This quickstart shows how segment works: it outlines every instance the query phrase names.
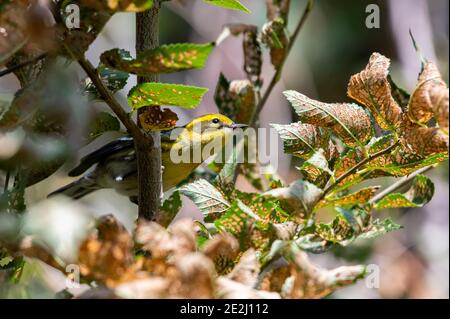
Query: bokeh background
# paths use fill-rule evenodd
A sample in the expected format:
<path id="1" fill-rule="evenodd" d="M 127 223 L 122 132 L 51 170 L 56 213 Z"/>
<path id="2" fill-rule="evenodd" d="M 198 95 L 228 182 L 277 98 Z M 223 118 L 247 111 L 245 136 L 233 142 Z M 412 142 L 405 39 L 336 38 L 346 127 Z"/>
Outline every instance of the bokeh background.
<path id="1" fill-rule="evenodd" d="M 292 110 L 280 92 L 286 89 L 297 90 L 312 98 L 327 102 L 351 101 L 346 95 L 347 83 L 351 75 L 364 68 L 372 52 L 378 52 L 392 59 L 391 74 L 397 84 L 409 91 L 414 88 L 420 68 L 420 60 L 413 46 L 409 33 L 411 29 L 424 57 L 437 63 L 444 79 L 448 84 L 449 25 L 448 10 L 449 3 L 445 0 L 395 0 L 387 1 L 339 0 L 318 0 L 293 49 L 284 70 L 281 80 L 272 94 L 261 116 L 261 127 L 268 127 L 270 123 L 290 123 L 293 119 Z M 448 162 L 443 162 L 439 168 L 427 173 L 435 183 L 435 195 L 431 202 L 421 209 L 405 209 L 378 213 L 390 216 L 405 228 L 372 241 L 359 241 L 346 248 L 337 249 L 323 255 L 312 256 L 314 261 L 325 267 L 364 263 L 378 265 L 379 281 L 370 289 L 364 280 L 334 293 L 330 298 L 449 298 L 449 175 Z M 262 26 L 265 21 L 265 0 L 241 0 L 253 13 L 247 14 L 207 5 L 198 0 L 174 1 L 164 4 L 161 17 L 161 43 L 215 41 L 225 24 L 241 22 Z M 194 116 L 217 111 L 213 99 L 216 82 L 221 71 L 231 80 L 245 78 L 243 70 L 242 42 L 240 38 L 230 37 L 214 50 L 204 69 L 188 71 L 162 76 L 160 81 L 208 87 L 209 91 L 200 107 L 194 110 L 176 109 L 182 125 Z M 53 224 L 67 240 L 58 247 L 69 255 L 70 246 L 81 234 L 67 234 L 65 229 L 74 221 L 80 222 L 80 218 L 67 213 L 58 225 L 49 215 L 60 216 L 57 209 L 43 201 L 49 192 L 71 181 L 65 175 L 72 162 L 49 178 L 29 188 L 26 193 L 27 203 L 36 207 L 36 214 L 47 214 L 45 219 L 39 219 L 41 229 L 52 229 Z M 65 278 L 36 262 L 25 269 L 23 283 L 0 291 L 0 297 L 53 297 L 54 292 L 64 288 Z M 118 47 L 134 52 L 134 14 L 116 14 L 99 37 L 90 48 L 87 55 L 93 64 L 97 64 L 101 53 L 105 50 Z M 130 230 L 137 215 L 137 208 L 126 199 L 106 189 L 83 198 L 79 204 L 92 215 L 115 214 Z M 295 169 L 296 161 L 282 153 L 280 145 L 278 172 L 285 182 L 290 182 L 299 177 Z M 367 5 L 374 3 L 380 7 L 380 28 L 368 29 L 365 24 Z M 20 86 L 13 75 L 0 78 L 0 95 L 12 94 Z M 289 22 L 292 27 L 300 17 L 307 1 L 293 0 Z M 200 214 L 186 198 L 180 217 L 200 218 Z M 113 138 L 113 134 L 107 134 L 81 150 L 79 157 Z M 269 83 L 273 70 L 266 51 L 262 75 Z M 128 85 L 117 97 L 125 105 L 127 92 L 136 82 L 131 77 Z M 250 186 L 240 178 L 236 187 L 249 191 Z M 386 179 L 373 182 L 382 185 L 388 185 L 393 181 Z M 82 71 L 74 69 L 81 79 Z M 102 104 L 97 107 L 106 109 Z"/>

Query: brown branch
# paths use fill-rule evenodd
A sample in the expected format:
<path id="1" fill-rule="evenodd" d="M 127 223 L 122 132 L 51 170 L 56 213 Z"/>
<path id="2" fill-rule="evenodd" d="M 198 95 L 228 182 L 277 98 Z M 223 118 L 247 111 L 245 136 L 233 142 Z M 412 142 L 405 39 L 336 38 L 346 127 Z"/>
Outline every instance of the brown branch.
<path id="1" fill-rule="evenodd" d="M 17 64 L 4 70 L 0 71 L 0 77 L 2 77 L 26 66 L 32 64 L 41 60 L 47 57 L 47 53 L 44 53 Z"/>
<path id="2" fill-rule="evenodd" d="M 292 35 L 290 36 L 288 46 L 283 60 L 281 64 L 277 69 L 272 78 L 262 98 L 257 105 L 250 121 L 250 125 L 253 126 L 256 122 L 258 118 L 260 113 L 264 107 L 271 93 L 281 77 L 283 67 L 292 49 L 296 39 L 308 17 L 312 9 L 314 4 L 314 0 L 309 0 L 300 20 L 295 29 Z"/>
<path id="3" fill-rule="evenodd" d="M 352 167 L 343 174 L 337 178 L 334 182 L 324 189 L 322 197 L 319 201 L 328 193 L 332 190 L 340 183 L 345 179 L 357 171 L 358 169 L 366 164 L 371 161 L 383 155 L 388 153 L 398 145 L 398 142 L 397 142 L 382 150 L 367 157 Z"/>
<path id="4" fill-rule="evenodd" d="M 421 174 L 429 170 L 434 167 L 434 165 L 430 165 L 422 168 L 414 172 L 407 176 L 402 177 L 402 178 L 395 183 L 388 187 L 384 190 L 369 200 L 369 204 L 374 204 L 378 201 L 385 197 L 387 195 L 395 191 L 416 177 L 416 176 Z"/>
<path id="5" fill-rule="evenodd" d="M 115 98 L 112 93 L 105 85 L 98 75 L 96 70 L 90 62 L 84 57 L 79 57 L 78 62 L 83 69 L 92 81 L 100 95 L 111 109 L 116 115 L 136 141 L 142 140 L 145 136 L 143 133 L 133 120 L 129 117 L 128 113 L 124 110 L 120 104 Z"/>
<path id="6" fill-rule="evenodd" d="M 139 211 L 139 217 L 149 220 L 159 220 L 158 214 L 161 202 L 162 186 L 162 170 L 160 133 L 157 131 L 147 133 L 152 137 L 153 145 L 147 145 L 144 143 L 135 143 L 138 169 L 138 183 L 139 195 L 138 199 Z M 136 14 L 136 54 L 149 49 L 153 49 L 159 46 L 159 25 L 160 1 L 154 0 L 154 6 L 150 10 Z M 158 75 L 154 75 L 147 77 L 138 77 L 138 83 L 153 82 L 158 82 Z M 147 107 L 144 107 L 138 110 L 138 124 L 139 122 L 139 115 L 146 111 Z M 157 108 L 160 106 L 149 106 L 152 108 Z"/>

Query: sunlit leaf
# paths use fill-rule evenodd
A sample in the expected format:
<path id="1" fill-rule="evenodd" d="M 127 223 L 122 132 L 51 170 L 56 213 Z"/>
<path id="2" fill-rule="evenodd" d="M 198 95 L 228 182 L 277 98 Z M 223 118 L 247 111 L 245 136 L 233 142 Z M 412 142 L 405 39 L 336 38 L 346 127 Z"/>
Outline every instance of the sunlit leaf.
<path id="1" fill-rule="evenodd" d="M 284 94 L 291 104 L 302 122 L 331 129 L 344 143 L 351 147 L 364 145 L 373 135 L 373 128 L 369 117 L 365 110 L 355 104 L 342 103 L 340 104 L 328 104 L 313 100 L 300 93 L 292 91 L 285 91 Z"/>
<path id="2" fill-rule="evenodd" d="M 150 131 L 154 131 L 169 130 L 175 127 L 178 120 L 178 115 L 169 109 L 162 109 L 158 107 L 149 107 L 144 109 L 144 111 L 139 114 L 139 120 L 143 129 L 148 132 Z"/>
<path id="3" fill-rule="evenodd" d="M 382 129 L 395 129 L 399 124 L 402 119 L 402 110 L 392 96 L 389 82 L 387 78 L 390 60 L 379 53 L 373 53 L 370 58 L 369 62 L 365 69 L 359 73 L 352 76 L 348 85 L 347 94 L 351 97 L 367 107 L 371 112 Z"/>
<path id="4" fill-rule="evenodd" d="M 408 191 L 404 193 L 392 193 L 386 196 L 379 201 L 375 204 L 375 208 L 380 209 L 389 208 L 412 207 L 421 207 L 430 201 L 433 196 L 434 192 L 434 185 L 432 181 L 427 177 L 423 175 L 417 175 L 414 180 L 413 183 Z"/>
<path id="5" fill-rule="evenodd" d="M 341 207 L 367 203 L 375 194 L 379 187 L 377 186 L 370 186 L 372 187 L 367 187 L 353 193 L 347 195 L 341 196 L 336 196 L 329 198 L 327 198 L 320 203 L 320 207 L 329 206 L 339 206 Z"/>
<path id="6" fill-rule="evenodd" d="M 208 57 L 214 47 L 214 43 L 199 44 L 181 43 L 179 44 L 163 45 L 154 49 L 144 51 L 139 54 L 136 59 L 132 58 L 127 51 L 119 49 L 114 49 L 104 52 L 101 56 L 101 60 L 106 66 L 126 72 L 144 76 L 161 73 L 168 73 L 192 69 L 198 69 L 204 67 Z"/>
<path id="7" fill-rule="evenodd" d="M 305 177 L 306 180 L 314 184 L 319 187 L 323 188 L 328 181 L 330 177 L 333 173 L 330 169 L 326 158 L 322 148 L 316 152 L 307 160 L 303 164 L 299 169 Z"/>
<path id="8" fill-rule="evenodd" d="M 138 85 L 131 89 L 128 95 L 128 103 L 135 109 L 145 106 L 154 105 L 161 105 L 178 106 L 188 108 L 193 108 L 197 106 L 201 103 L 203 96 L 208 90 L 207 88 L 189 86 L 174 84 L 157 83 L 154 82 L 150 83 L 143 83 Z"/>
<path id="9" fill-rule="evenodd" d="M 375 238 L 383 235 L 389 232 L 401 229 L 403 227 L 399 225 L 394 223 L 391 219 L 387 218 L 386 219 L 379 221 L 381 220 L 375 220 L 367 230 L 358 237 L 361 238 Z"/>
<path id="10" fill-rule="evenodd" d="M 303 180 L 297 180 L 287 187 L 274 189 L 264 193 L 263 195 L 273 197 L 279 199 L 282 207 L 285 211 L 299 222 L 301 222 L 309 216 L 322 193 L 322 190 L 313 184 Z"/>
<path id="11" fill-rule="evenodd" d="M 227 210 L 230 206 L 230 205 L 220 192 L 212 185 L 208 181 L 201 179 L 191 183 L 183 186 L 179 188 L 180 193 L 190 198 L 204 215 L 215 214 L 221 213 Z"/>
<path id="12" fill-rule="evenodd" d="M 409 153 L 423 157 L 427 157 L 431 155 L 448 152 L 449 142 L 449 136 L 442 131 L 438 128 L 432 128 L 424 127 L 412 124 L 402 128 L 400 141 L 405 150 Z"/>
<path id="13" fill-rule="evenodd" d="M 228 9 L 235 10 L 243 11 L 247 13 L 251 13 L 240 1 L 236 0 L 203 0 L 204 2 Z"/>
<path id="14" fill-rule="evenodd" d="M 310 154 L 315 152 L 321 148 L 326 148 L 329 142 L 330 134 L 326 129 L 320 128 L 313 125 L 297 122 L 290 124 L 283 125 L 277 124 L 271 124 L 272 127 L 275 128 L 283 141 L 284 148 L 284 152 L 290 154 L 304 158 L 308 158 Z"/>

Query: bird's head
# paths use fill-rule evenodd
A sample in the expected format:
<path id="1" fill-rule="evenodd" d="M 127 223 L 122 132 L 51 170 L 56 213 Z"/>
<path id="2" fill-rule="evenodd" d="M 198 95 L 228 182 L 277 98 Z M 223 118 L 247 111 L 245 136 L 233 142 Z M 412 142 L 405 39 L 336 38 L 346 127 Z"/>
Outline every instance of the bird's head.
<path id="1" fill-rule="evenodd" d="M 247 125 L 234 123 L 231 119 L 226 116 L 219 114 L 208 114 L 196 118 L 184 126 L 185 131 L 184 134 L 188 134 L 190 138 L 201 142 L 202 146 L 214 140 L 218 140 L 224 138 L 228 135 L 233 134 L 233 130 L 238 129 L 243 129 L 247 127 Z"/>

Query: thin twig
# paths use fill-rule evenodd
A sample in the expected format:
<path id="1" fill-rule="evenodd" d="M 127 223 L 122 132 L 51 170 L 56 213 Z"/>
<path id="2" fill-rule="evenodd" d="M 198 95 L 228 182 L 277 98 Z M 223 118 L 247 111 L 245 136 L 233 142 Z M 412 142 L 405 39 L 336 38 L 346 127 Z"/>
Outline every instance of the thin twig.
<path id="1" fill-rule="evenodd" d="M 133 120 L 129 117 L 128 113 L 124 110 L 120 104 L 115 98 L 111 92 L 104 84 L 97 74 L 96 70 L 90 62 L 84 57 L 79 57 L 78 62 L 83 69 L 92 81 L 101 96 L 124 125 L 131 135 L 136 139 L 142 139 L 142 137 L 148 138 L 141 130 Z"/>
<path id="2" fill-rule="evenodd" d="M 374 204 L 378 201 L 385 197 L 387 195 L 395 191 L 413 179 L 418 175 L 423 173 L 429 170 L 435 166 L 431 165 L 422 168 L 414 172 L 407 176 L 402 177 L 402 178 L 395 183 L 388 187 L 384 190 L 375 196 L 370 200 L 369 199 L 369 204 Z"/>
<path id="3" fill-rule="evenodd" d="M 0 77 L 2 77 L 11 73 L 17 70 L 30 64 L 32 64 L 47 57 L 47 53 L 44 53 L 29 59 L 11 67 L 4 70 L 0 71 Z"/>
<path id="4" fill-rule="evenodd" d="M 296 39 L 308 17 L 313 7 L 314 2 L 313 0 L 309 0 L 300 20 L 295 29 L 292 35 L 290 36 L 289 41 L 284 58 L 281 64 L 277 69 L 272 78 L 262 98 L 257 105 L 250 121 L 250 125 L 253 126 L 258 118 L 260 113 L 264 107 L 272 91 L 280 79 L 282 73 L 283 67 L 292 49 Z"/>
<path id="5" fill-rule="evenodd" d="M 332 190 L 340 183 L 349 176 L 356 172 L 359 168 L 371 161 L 383 155 L 388 153 L 398 145 L 398 142 L 397 142 L 382 150 L 367 157 L 352 167 L 343 174 L 337 178 L 334 182 L 324 189 L 323 193 L 322 198 Z"/>

